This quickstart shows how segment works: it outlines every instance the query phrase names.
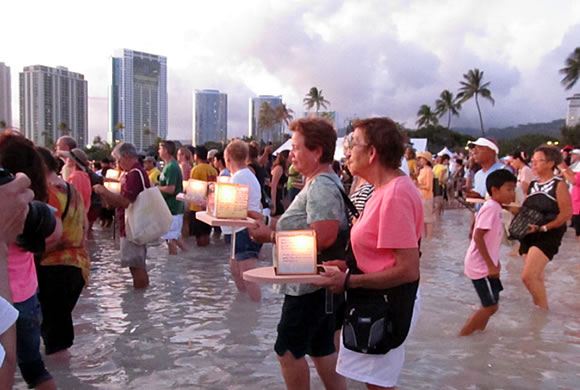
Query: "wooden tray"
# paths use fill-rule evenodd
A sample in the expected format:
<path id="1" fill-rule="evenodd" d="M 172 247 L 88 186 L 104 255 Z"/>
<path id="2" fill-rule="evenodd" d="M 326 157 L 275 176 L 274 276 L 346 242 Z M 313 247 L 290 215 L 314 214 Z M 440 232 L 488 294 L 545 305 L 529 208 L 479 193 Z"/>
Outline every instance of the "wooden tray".
<path id="1" fill-rule="evenodd" d="M 276 275 L 273 265 L 268 267 L 257 268 L 243 272 L 243 279 L 252 282 L 263 284 L 275 284 L 298 283 L 310 283 L 322 280 L 323 276 L 319 274 L 315 275 Z M 322 266 L 327 270 L 340 270 L 335 266 Z"/>
<path id="2" fill-rule="evenodd" d="M 255 225 L 256 221 L 250 218 L 240 219 L 232 219 L 216 218 L 207 214 L 205 211 L 195 212 L 195 218 L 211 226 L 219 226 L 242 227 L 249 227 Z"/>

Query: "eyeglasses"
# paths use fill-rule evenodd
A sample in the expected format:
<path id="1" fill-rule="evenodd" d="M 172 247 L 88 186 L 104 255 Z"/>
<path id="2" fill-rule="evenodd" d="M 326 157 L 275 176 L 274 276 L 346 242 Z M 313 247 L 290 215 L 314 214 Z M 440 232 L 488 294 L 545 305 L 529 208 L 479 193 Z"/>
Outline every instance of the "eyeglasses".
<path id="1" fill-rule="evenodd" d="M 350 146 L 351 149 L 356 146 L 360 146 L 365 147 L 371 146 L 369 144 L 357 143 L 351 143 Z"/>

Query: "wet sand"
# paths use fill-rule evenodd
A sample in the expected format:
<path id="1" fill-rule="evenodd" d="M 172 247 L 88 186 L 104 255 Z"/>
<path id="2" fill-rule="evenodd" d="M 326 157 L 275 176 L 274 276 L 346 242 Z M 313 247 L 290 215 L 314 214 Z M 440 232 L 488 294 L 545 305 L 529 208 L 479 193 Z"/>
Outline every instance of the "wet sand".
<path id="1" fill-rule="evenodd" d="M 189 241 L 192 249 L 184 255 L 168 256 L 165 244 L 151 247 L 148 254 L 151 287 L 141 292 L 132 289 L 129 271 L 118 267 L 119 249 L 111 240 L 111 232 L 96 230 L 90 243 L 92 262 L 91 282 L 81 297 L 74 313 L 76 337 L 69 363 L 44 359 L 60 389 L 270 389 L 283 389 L 284 385 L 273 348 L 282 300 L 269 286 L 262 287 L 263 301 L 258 305 L 238 293 L 228 271 L 229 246 L 213 238 L 211 247 L 198 249 Z M 512 248 L 502 247 L 502 292 L 499 311 L 490 321 L 487 330 L 468 337 L 458 338 L 457 333 L 479 302 L 471 283 L 463 274 L 463 260 L 468 244 L 469 213 L 465 210 L 446 210 L 442 220 L 434 225 L 434 239 L 423 243 L 421 265 L 422 312 L 418 324 L 407 345 L 407 358 L 399 383 L 399 389 L 571 389 L 580 388 L 580 249 L 572 229 L 568 230 L 559 253 L 546 269 L 546 283 L 550 308 L 549 312 L 536 309 L 520 279 L 523 259 L 506 256 Z M 311 369 L 312 389 L 323 389 L 315 371 Z M 15 389 L 27 389 L 18 372 Z M 259 265 L 270 265 L 271 256 L 266 246 L 266 257 Z M 349 389 L 365 389 L 362 384 L 349 381 Z"/>

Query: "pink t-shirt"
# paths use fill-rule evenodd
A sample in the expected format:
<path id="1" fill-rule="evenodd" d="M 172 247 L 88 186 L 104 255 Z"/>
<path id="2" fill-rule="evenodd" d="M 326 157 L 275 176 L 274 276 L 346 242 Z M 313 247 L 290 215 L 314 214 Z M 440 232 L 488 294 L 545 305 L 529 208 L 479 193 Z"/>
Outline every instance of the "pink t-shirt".
<path id="1" fill-rule="evenodd" d="M 484 237 L 484 241 L 489 255 L 496 266 L 499 264 L 499 258 L 500 250 L 503 234 L 502 209 L 500 204 L 492 199 L 488 199 L 484 204 L 477 215 L 474 227 L 474 235 L 477 228 L 478 229 L 488 230 Z M 466 276 L 473 280 L 481 279 L 488 276 L 488 269 L 484 259 L 478 249 L 474 239 L 472 239 L 465 257 L 464 264 L 464 272 Z"/>
<path id="2" fill-rule="evenodd" d="M 421 197 L 416 187 L 408 176 L 401 176 L 392 180 L 387 184 L 374 190 L 372 197 L 368 201 L 362 215 L 351 230 L 351 241 L 358 268 L 365 273 L 378 272 L 392 267 L 396 264 L 393 249 L 400 249 L 417 248 L 422 233 L 423 221 L 423 213 Z"/>
<path id="3" fill-rule="evenodd" d="M 575 181 L 575 185 L 572 188 L 571 196 L 572 200 L 573 214 L 576 215 L 580 215 L 580 172 L 577 172 L 574 177 Z"/>
<path id="4" fill-rule="evenodd" d="M 13 302 L 18 303 L 25 301 L 34 295 L 38 287 L 37 277 L 33 253 L 24 251 L 14 244 L 10 244 L 8 251 L 8 268 L 10 281 L 10 285 Z"/>

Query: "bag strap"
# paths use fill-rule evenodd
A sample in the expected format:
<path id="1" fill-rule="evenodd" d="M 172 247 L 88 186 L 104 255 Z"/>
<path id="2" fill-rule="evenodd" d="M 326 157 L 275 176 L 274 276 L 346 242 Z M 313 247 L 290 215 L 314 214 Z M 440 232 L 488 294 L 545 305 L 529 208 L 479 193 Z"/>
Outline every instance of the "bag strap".
<path id="1" fill-rule="evenodd" d="M 67 198 L 66 200 L 65 207 L 62 214 L 61 215 L 61 220 L 64 220 L 68 212 L 70 204 L 70 200 L 71 194 L 70 184 L 67 182 L 65 182 L 67 191 Z"/>
<path id="2" fill-rule="evenodd" d="M 134 168 L 128 172 L 138 171 L 142 182 L 143 190 L 144 190 L 149 187 L 146 187 L 143 174 L 140 169 L 136 168 Z"/>
<path id="3" fill-rule="evenodd" d="M 340 186 L 328 175 L 324 174 L 320 174 L 319 176 L 321 177 L 325 177 L 334 183 L 339 190 L 343 199 L 345 205 L 352 215 L 358 218 L 360 214 L 348 196 Z"/>

